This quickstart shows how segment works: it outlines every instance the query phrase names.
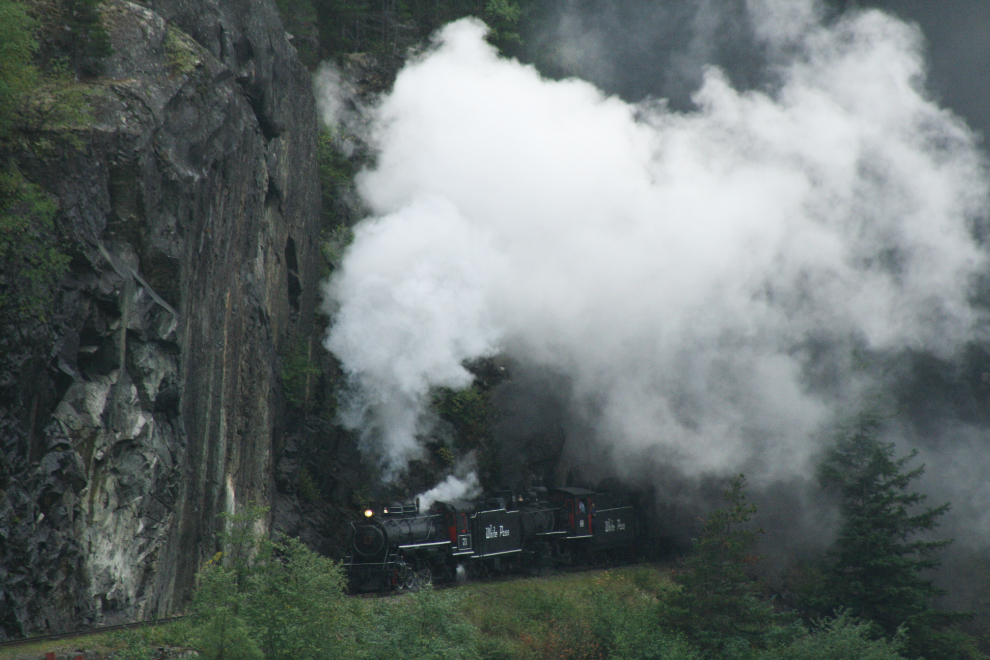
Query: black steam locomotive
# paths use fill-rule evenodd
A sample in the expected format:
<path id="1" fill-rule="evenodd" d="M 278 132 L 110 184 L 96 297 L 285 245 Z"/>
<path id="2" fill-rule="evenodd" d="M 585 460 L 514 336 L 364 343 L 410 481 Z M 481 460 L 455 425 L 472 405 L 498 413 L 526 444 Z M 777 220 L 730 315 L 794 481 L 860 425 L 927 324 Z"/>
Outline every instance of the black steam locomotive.
<path id="1" fill-rule="evenodd" d="M 617 561 L 632 557 L 636 537 L 634 507 L 609 495 L 579 488 L 548 488 L 536 487 L 517 494 L 504 491 L 484 500 L 435 502 L 425 514 L 420 514 L 418 501 L 397 502 L 368 508 L 362 521 L 352 523 L 351 555 L 344 562 L 352 591 L 374 591 L 411 588 L 425 581 L 451 581 L 467 575 L 480 576 L 563 565 Z"/>

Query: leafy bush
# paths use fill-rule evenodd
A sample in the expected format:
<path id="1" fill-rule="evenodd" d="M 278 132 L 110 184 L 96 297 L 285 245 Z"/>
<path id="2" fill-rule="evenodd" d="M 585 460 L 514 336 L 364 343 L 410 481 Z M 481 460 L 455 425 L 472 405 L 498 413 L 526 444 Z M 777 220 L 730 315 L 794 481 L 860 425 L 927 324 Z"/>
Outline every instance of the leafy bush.
<path id="1" fill-rule="evenodd" d="M 192 607 L 193 617 L 193 627 L 191 635 L 191 643 L 205 660 L 260 660 L 263 656 L 249 629 L 244 617 L 240 615 L 241 606 L 249 595 L 237 587 L 237 570 L 220 564 L 221 555 L 217 555 L 199 574 L 199 583 Z"/>
<path id="2" fill-rule="evenodd" d="M 353 619 L 344 601 L 345 578 L 339 565 L 310 551 L 297 539 L 272 540 L 258 534 L 259 509 L 250 508 L 244 513 L 226 517 L 227 529 L 222 536 L 227 552 L 218 553 L 201 571 L 193 606 L 192 645 L 208 660 L 303 660 L 327 657 L 348 657 L 351 651 L 349 640 L 354 638 L 349 629 Z"/>
<path id="3" fill-rule="evenodd" d="M 658 624 L 658 601 L 642 591 L 637 584 L 647 572 L 640 570 L 630 581 L 617 580 L 606 573 L 589 592 L 588 599 L 591 608 L 590 621 L 595 638 L 607 657 L 625 660 L 694 660 L 701 657 L 681 636 L 664 631 Z M 655 575 L 656 571 L 647 571 Z"/>
<path id="4" fill-rule="evenodd" d="M 760 660 L 902 660 L 903 637 L 897 635 L 891 641 L 878 636 L 878 631 L 875 625 L 855 619 L 847 611 L 833 618 L 816 622 L 811 631 L 800 629 L 796 639 L 785 645 L 774 648 L 759 655 Z"/>
<path id="5" fill-rule="evenodd" d="M 310 551 L 297 539 L 286 539 L 278 542 L 262 541 L 258 558 L 250 577 L 242 610 L 252 636 L 268 660 L 301 660 L 328 657 L 346 657 L 347 644 L 343 632 L 347 619 L 344 603 L 345 578 L 339 565 Z"/>
<path id="6" fill-rule="evenodd" d="M 461 594 L 448 590 L 440 592 L 434 590 L 431 585 L 426 585 L 417 592 L 407 595 L 394 604 L 376 603 L 372 613 L 371 622 L 359 635 L 357 653 L 353 657 L 375 660 L 446 660 L 473 659 L 479 657 L 477 629 L 465 620 L 460 608 Z"/>

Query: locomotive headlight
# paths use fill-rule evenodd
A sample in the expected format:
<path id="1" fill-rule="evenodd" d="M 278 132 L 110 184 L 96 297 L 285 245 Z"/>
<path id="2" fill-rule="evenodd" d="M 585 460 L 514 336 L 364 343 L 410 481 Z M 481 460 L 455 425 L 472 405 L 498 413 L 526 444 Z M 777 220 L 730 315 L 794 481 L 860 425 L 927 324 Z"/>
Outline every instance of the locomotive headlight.
<path id="1" fill-rule="evenodd" d="M 364 513 L 365 517 L 370 518 L 372 517 L 374 513 L 372 509 L 368 509 L 364 511 Z"/>

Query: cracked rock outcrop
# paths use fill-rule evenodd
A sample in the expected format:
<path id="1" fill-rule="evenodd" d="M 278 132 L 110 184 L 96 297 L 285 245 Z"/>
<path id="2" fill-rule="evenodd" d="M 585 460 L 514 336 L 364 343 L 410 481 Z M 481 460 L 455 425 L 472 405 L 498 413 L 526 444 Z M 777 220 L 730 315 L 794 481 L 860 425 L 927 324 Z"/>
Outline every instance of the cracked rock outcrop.
<path id="1" fill-rule="evenodd" d="M 320 197 L 315 159 L 317 123 L 309 78 L 283 31 L 274 3 L 260 0 L 154 0 L 144 5 L 108 0 L 101 11 L 114 48 L 92 90 L 93 124 L 50 157 L 22 156 L 19 167 L 57 199 L 59 227 L 72 260 L 51 319 L 28 328 L 6 328 L 0 372 L 0 639 L 175 613 L 185 607 L 198 567 L 214 552 L 219 513 L 251 503 L 270 504 L 274 485 L 272 458 L 277 451 L 283 415 L 278 352 L 312 315 L 316 297 Z"/>

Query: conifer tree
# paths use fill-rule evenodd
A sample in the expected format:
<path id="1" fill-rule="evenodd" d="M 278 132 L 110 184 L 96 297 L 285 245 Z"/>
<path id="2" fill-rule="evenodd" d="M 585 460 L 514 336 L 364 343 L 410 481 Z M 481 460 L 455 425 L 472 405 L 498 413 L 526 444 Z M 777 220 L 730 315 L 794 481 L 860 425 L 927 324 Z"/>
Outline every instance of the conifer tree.
<path id="1" fill-rule="evenodd" d="M 753 550 L 763 530 L 746 525 L 757 511 L 755 505 L 747 502 L 745 496 L 746 480 L 742 474 L 731 479 L 723 494 L 725 506 L 711 512 L 706 518 L 687 563 L 689 571 L 677 578 L 682 590 L 672 599 L 672 606 L 668 614 L 668 622 L 674 630 L 682 632 L 710 658 L 740 658 L 753 646 L 760 646 L 773 621 L 773 613 L 770 606 L 758 598 L 759 583 L 750 576 L 749 567 L 759 559 Z"/>
<path id="2" fill-rule="evenodd" d="M 876 623 L 891 637 L 903 625 L 908 635 L 908 654 L 912 657 L 972 657 L 954 641 L 954 651 L 943 646 L 954 636 L 940 631 L 948 624 L 964 615 L 936 612 L 932 600 L 945 593 L 925 574 L 941 565 L 939 554 L 952 540 L 926 540 L 922 535 L 935 529 L 941 516 L 949 511 L 949 503 L 933 507 L 923 507 L 927 495 L 911 490 L 911 485 L 924 473 L 924 464 L 912 469 L 907 466 L 917 455 L 917 450 L 896 459 L 894 444 L 881 441 L 882 419 L 877 413 L 863 413 L 839 437 L 819 467 L 819 479 L 823 486 L 839 495 L 842 524 L 838 537 L 826 558 L 824 599 L 834 608 L 848 609 L 853 615 Z M 943 647 L 936 655 L 933 646 Z"/>

